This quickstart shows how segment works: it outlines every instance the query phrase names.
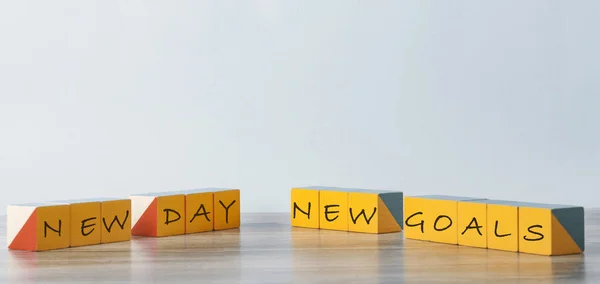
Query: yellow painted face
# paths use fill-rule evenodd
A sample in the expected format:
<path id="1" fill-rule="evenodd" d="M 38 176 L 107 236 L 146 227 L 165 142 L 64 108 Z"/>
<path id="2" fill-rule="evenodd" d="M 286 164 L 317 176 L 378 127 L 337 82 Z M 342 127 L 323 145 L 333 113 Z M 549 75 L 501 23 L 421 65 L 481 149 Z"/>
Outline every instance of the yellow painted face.
<path id="1" fill-rule="evenodd" d="M 157 199 L 157 237 L 180 235 L 185 234 L 185 195 L 181 194 L 176 195 L 166 196 L 158 196 Z"/>
<path id="2" fill-rule="evenodd" d="M 349 215 L 348 230 L 353 232 L 374 233 L 379 233 L 379 215 L 381 211 L 380 205 L 378 201 L 379 199 L 378 194 L 358 192 L 349 192 L 349 200 L 348 209 Z"/>
<path id="3" fill-rule="evenodd" d="M 214 215 L 214 230 L 220 230 L 238 228 L 240 227 L 240 191 L 237 189 L 228 190 L 218 191 L 214 192 L 214 201 L 213 205 L 215 214 Z"/>
<path id="4" fill-rule="evenodd" d="M 341 191 L 319 190 L 319 228 L 323 229 L 344 231 L 348 231 L 348 197 L 349 193 Z"/>
<path id="5" fill-rule="evenodd" d="M 458 242 L 459 245 L 469 246 L 483 248 L 487 248 L 487 204 L 483 203 L 471 202 L 465 201 L 463 202 L 458 202 L 457 224 Z"/>
<path id="6" fill-rule="evenodd" d="M 37 250 L 42 251 L 63 248 L 68 248 L 70 245 L 70 227 L 71 223 L 70 218 L 70 205 L 56 205 L 54 206 L 45 206 L 36 208 L 37 222 Z"/>
<path id="7" fill-rule="evenodd" d="M 70 246 L 73 247 L 100 244 L 101 240 L 102 227 L 101 216 L 101 202 L 84 202 L 80 203 L 75 203 L 70 205 L 71 216 L 70 235 Z"/>
<path id="8" fill-rule="evenodd" d="M 185 198 L 185 217 L 185 233 L 193 233 L 204 232 L 213 230 L 214 214 L 213 204 L 214 200 L 214 194 L 211 192 L 205 192 L 201 193 L 195 193 L 187 194 Z"/>
<path id="9" fill-rule="evenodd" d="M 458 202 L 453 200 L 430 199 L 426 201 L 427 203 L 428 213 L 426 217 L 426 222 L 430 229 L 428 234 L 430 238 L 428 239 L 434 242 L 452 244 L 457 244 L 458 228 L 457 222 L 458 220 Z"/>
<path id="10" fill-rule="evenodd" d="M 110 243 L 114 242 L 127 241 L 131 240 L 131 219 L 132 217 L 131 199 L 123 199 L 121 200 L 108 200 L 102 202 L 102 209 L 101 213 L 102 217 L 101 224 L 102 233 L 101 240 L 102 243 Z"/>
<path id="11" fill-rule="evenodd" d="M 491 249 L 516 252 L 518 251 L 518 240 L 519 236 L 518 219 L 518 207 L 509 205 L 497 204 L 487 204 L 487 223 L 488 249 Z"/>
<path id="12" fill-rule="evenodd" d="M 320 214 L 319 210 L 320 206 L 319 201 L 319 191 L 317 190 L 293 188 L 291 191 L 291 206 L 290 211 L 291 225 L 295 227 L 315 228 L 319 228 L 320 224 Z"/>
<path id="13" fill-rule="evenodd" d="M 405 238 L 409 239 L 420 240 L 428 240 L 428 234 L 432 228 L 430 224 L 425 222 L 427 216 L 431 213 L 430 204 L 427 199 L 416 197 L 412 197 L 408 196 L 404 198 L 404 234 Z"/>

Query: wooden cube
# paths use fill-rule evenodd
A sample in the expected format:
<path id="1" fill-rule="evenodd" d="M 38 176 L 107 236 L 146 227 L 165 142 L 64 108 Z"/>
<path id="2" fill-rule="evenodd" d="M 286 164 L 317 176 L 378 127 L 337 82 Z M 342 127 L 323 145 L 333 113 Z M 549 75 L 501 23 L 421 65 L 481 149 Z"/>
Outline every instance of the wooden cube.
<path id="1" fill-rule="evenodd" d="M 128 241 L 132 239 L 132 202 L 130 199 L 110 198 L 97 198 L 101 203 L 102 230 L 101 239 L 101 243 L 110 243 Z"/>
<path id="2" fill-rule="evenodd" d="M 542 255 L 557 255 L 578 254 L 583 252 L 585 248 L 584 208 L 580 206 L 560 205 L 536 203 L 520 203 L 516 204 L 518 208 L 519 244 L 519 252 Z"/>
<path id="3" fill-rule="evenodd" d="M 458 228 L 457 243 L 460 245 L 483 248 L 487 248 L 487 200 L 481 201 L 459 201 L 457 204 L 458 211 L 457 216 L 457 224 Z"/>
<path id="4" fill-rule="evenodd" d="M 185 234 L 185 195 L 180 193 L 166 192 L 154 193 L 136 194 L 130 196 L 132 211 L 132 225 L 131 234 L 135 236 L 160 237 Z"/>
<path id="5" fill-rule="evenodd" d="M 320 224 L 319 211 L 319 190 L 308 187 L 291 188 L 291 206 L 290 211 L 291 223 L 292 227 L 319 228 Z"/>
<path id="6" fill-rule="evenodd" d="M 240 227 L 240 189 L 217 188 L 212 189 L 214 193 L 214 215 L 213 230 L 219 230 L 232 229 Z"/>
<path id="7" fill-rule="evenodd" d="M 458 215 L 458 201 L 483 200 L 483 198 L 464 197 L 444 195 L 423 195 L 421 196 L 406 196 L 404 202 L 404 219 L 404 233 L 406 238 L 411 239 L 431 241 L 441 243 L 454 244 L 458 244 L 458 227 L 457 223 Z"/>
<path id="8" fill-rule="evenodd" d="M 85 246 L 99 244 L 101 243 L 102 227 L 102 204 L 100 201 L 93 199 L 77 199 L 73 200 L 67 200 L 53 201 L 53 203 L 64 204 L 68 204 L 70 212 L 70 228 L 69 232 L 70 236 L 70 247 Z"/>
<path id="9" fill-rule="evenodd" d="M 127 199 L 105 198 L 91 198 L 89 199 L 78 199 L 55 201 L 52 203 L 61 203 L 70 205 L 71 222 L 70 229 L 70 246 L 73 247 L 116 242 L 131 240 L 131 200 Z"/>
<path id="10" fill-rule="evenodd" d="M 349 214 L 348 209 L 348 204 L 349 192 L 347 189 L 332 187 L 312 187 L 319 190 L 319 228 L 323 229 L 344 231 L 348 231 Z"/>
<path id="11" fill-rule="evenodd" d="M 490 249 L 514 252 L 518 252 L 519 235 L 518 220 L 518 204 L 512 201 L 498 200 L 487 200 L 487 214 L 486 218 L 487 230 L 487 248 Z"/>
<path id="12" fill-rule="evenodd" d="M 68 204 L 46 203 L 32 203 L 28 204 L 9 205 L 7 209 L 7 238 L 8 248 L 14 250 L 41 251 L 64 248 L 68 248 L 70 244 L 70 226 L 71 222 L 70 217 L 70 207 Z"/>
<path id="13" fill-rule="evenodd" d="M 194 189 L 178 191 L 174 193 L 185 195 L 185 234 L 213 231 L 214 223 L 214 188 L 202 188 L 200 189 Z"/>
<path id="14" fill-rule="evenodd" d="M 379 234 L 384 233 L 401 232 L 403 228 L 403 193 L 399 191 L 371 190 L 363 190 L 358 189 L 354 190 L 349 190 L 348 215 L 348 228 L 350 232 L 372 233 Z"/>

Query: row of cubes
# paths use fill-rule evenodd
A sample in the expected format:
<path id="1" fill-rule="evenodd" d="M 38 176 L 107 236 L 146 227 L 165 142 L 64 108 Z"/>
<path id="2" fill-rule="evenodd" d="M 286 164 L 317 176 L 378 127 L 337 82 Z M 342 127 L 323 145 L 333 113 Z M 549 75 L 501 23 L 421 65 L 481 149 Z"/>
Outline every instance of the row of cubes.
<path id="1" fill-rule="evenodd" d="M 404 202 L 405 221 L 404 232 L 405 238 L 451 244 L 541 255 L 561 255 L 582 253 L 584 249 L 584 207 L 576 206 L 521 202 L 441 195 L 425 195 L 423 196 L 406 196 Z"/>
<path id="2" fill-rule="evenodd" d="M 299 227 L 367 233 L 389 233 L 402 231 L 403 221 L 403 193 L 399 191 L 390 191 L 362 189 L 316 186 L 291 188 L 291 226 Z"/>
<path id="3" fill-rule="evenodd" d="M 156 193 L 136 194 L 126 199 L 102 198 L 55 201 L 50 202 L 9 205 L 7 211 L 7 241 L 9 249 L 18 250 L 41 251 L 131 240 L 132 236 L 160 237 L 236 228 L 240 227 L 240 193 L 239 189 L 214 188 Z"/>

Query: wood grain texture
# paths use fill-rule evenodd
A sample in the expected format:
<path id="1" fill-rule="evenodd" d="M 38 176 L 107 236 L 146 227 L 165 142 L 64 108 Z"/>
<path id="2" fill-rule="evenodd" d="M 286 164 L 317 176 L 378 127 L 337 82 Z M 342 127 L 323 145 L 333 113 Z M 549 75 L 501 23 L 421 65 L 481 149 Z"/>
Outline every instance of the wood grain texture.
<path id="1" fill-rule="evenodd" d="M 105 283 L 346 283 L 421 283 L 442 282 L 509 283 L 600 283 L 600 210 L 589 210 L 586 214 L 586 253 L 578 255 L 547 257 L 403 239 L 402 233 L 383 234 L 379 235 L 291 227 L 289 213 L 271 214 L 242 214 L 242 227 L 237 229 L 159 238 L 134 237 L 130 242 L 115 243 L 36 253 L 6 250 L 6 245 L 0 252 L 0 283 L 59 282 L 77 283 L 93 281 Z M 5 216 L 0 224 L 0 240 L 6 243 Z"/>

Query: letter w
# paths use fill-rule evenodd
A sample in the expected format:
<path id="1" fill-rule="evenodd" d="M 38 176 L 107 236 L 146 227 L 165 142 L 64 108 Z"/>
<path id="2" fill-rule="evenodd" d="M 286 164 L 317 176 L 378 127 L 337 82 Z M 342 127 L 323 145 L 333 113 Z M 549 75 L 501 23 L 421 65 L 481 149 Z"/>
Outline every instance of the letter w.
<path id="1" fill-rule="evenodd" d="M 353 223 L 356 224 L 356 223 L 358 219 L 361 215 L 364 217 L 367 224 L 370 224 L 370 222 L 374 216 L 377 210 L 377 209 L 375 206 L 373 212 L 369 218 L 367 218 L 366 214 L 364 209 L 362 209 L 356 217 L 356 219 L 353 215 L 353 212 L 351 207 L 349 210 L 350 216 Z"/>

